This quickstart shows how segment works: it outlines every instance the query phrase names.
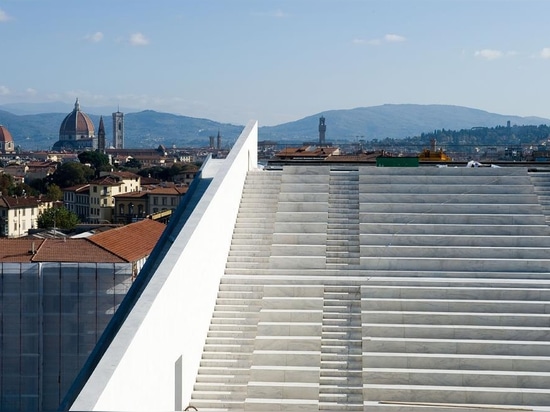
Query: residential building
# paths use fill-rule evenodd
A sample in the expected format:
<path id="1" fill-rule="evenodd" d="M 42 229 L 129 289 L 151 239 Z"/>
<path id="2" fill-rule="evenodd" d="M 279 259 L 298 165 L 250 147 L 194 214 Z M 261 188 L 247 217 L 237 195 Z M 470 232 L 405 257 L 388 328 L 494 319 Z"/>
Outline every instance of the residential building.
<path id="1" fill-rule="evenodd" d="M 128 223 L 146 218 L 154 218 L 155 213 L 168 210 L 173 213 L 178 206 L 182 198 L 187 191 L 188 186 L 184 185 L 166 184 L 152 187 L 144 187 L 138 192 L 125 193 L 115 196 L 115 214 L 113 221 L 117 223 Z"/>
<path id="2" fill-rule="evenodd" d="M 57 163 L 49 161 L 30 161 L 26 163 L 26 168 L 25 181 L 29 182 L 35 179 L 43 179 L 52 174 L 56 171 L 57 167 Z"/>
<path id="3" fill-rule="evenodd" d="M 158 187 L 147 191 L 148 209 L 150 215 L 161 211 L 168 210 L 175 211 L 180 202 L 181 198 L 187 193 L 188 186 L 175 186 Z"/>
<path id="4" fill-rule="evenodd" d="M 144 219 L 150 214 L 148 207 L 148 190 L 141 190 L 137 192 L 124 193 L 114 196 L 115 205 L 114 210 L 113 223 L 118 223 L 125 224 Z"/>
<path id="5" fill-rule="evenodd" d="M 285 148 L 275 154 L 275 159 L 280 160 L 291 160 L 312 161 L 316 161 L 323 160 L 331 156 L 339 155 L 341 150 L 337 147 L 327 147 L 325 146 L 321 147 L 313 145 L 309 145 L 307 146 L 303 146 L 298 148 L 292 147 Z"/>
<path id="6" fill-rule="evenodd" d="M 0 196 L 0 236 L 11 238 L 15 238 L 27 236 L 29 229 L 37 228 L 37 220 L 42 208 L 52 204 L 48 202 L 44 202 L 42 198 L 37 197 L 5 196 Z"/>
<path id="7" fill-rule="evenodd" d="M 25 183 L 25 179 L 27 172 L 29 169 L 27 165 L 23 163 L 12 163 L 3 168 L 3 173 L 9 175 L 13 177 L 15 183 L 20 184 Z"/>
<path id="8" fill-rule="evenodd" d="M 90 210 L 90 184 L 81 184 L 62 189 L 63 195 L 63 204 L 68 210 L 78 215 L 81 222 L 85 222 L 88 221 Z"/>
<path id="9" fill-rule="evenodd" d="M 114 198 L 117 194 L 136 192 L 140 190 L 141 184 L 139 175 L 129 172 L 110 172 L 90 182 L 89 223 L 111 223 L 113 220 L 115 203 Z"/>

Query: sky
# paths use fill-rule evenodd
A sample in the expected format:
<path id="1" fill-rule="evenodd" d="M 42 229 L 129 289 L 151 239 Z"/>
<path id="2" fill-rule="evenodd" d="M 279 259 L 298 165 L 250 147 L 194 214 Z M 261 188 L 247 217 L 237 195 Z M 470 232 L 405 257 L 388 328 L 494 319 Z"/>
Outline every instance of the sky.
<path id="1" fill-rule="evenodd" d="M 62 102 L 72 105 L 78 97 L 82 111 L 93 113 L 93 107 L 106 106 L 130 108 L 134 111 L 153 110 L 241 125 L 255 118 L 261 126 L 282 124 L 330 110 L 393 104 L 444 104 L 470 107 L 506 115 L 550 117 L 550 0 L 139 0 L 0 0 L 0 104 Z"/>

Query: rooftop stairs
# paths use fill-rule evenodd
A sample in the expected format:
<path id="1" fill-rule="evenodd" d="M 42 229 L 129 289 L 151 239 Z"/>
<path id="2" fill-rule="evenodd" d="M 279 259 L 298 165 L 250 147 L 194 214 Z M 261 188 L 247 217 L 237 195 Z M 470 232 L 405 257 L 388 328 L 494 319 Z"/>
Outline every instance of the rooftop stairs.
<path id="1" fill-rule="evenodd" d="M 550 411 L 550 230 L 546 218 L 545 187 L 550 187 L 550 177 L 528 172 L 526 168 L 394 168 L 323 166 L 287 166 L 281 171 L 251 171 L 247 177 L 231 246 L 191 403 L 198 411 L 261 410 L 419 412 L 450 411 Z"/>

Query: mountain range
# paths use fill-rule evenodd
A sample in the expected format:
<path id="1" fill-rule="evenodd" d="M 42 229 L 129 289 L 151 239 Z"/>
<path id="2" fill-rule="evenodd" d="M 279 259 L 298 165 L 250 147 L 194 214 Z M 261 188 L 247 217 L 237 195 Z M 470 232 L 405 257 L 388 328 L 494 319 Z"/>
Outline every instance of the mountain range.
<path id="1" fill-rule="evenodd" d="M 459 106 L 444 105 L 390 104 L 385 105 L 325 111 L 295 121 L 273 126 L 261 126 L 260 118 L 259 140 L 275 141 L 281 144 L 300 144 L 306 141 L 318 141 L 319 117 L 324 116 L 326 120 L 326 141 L 334 143 L 389 138 L 397 139 L 411 137 L 441 129 L 458 130 L 479 127 L 505 126 L 509 121 L 511 125 L 533 125 L 550 124 L 550 119 L 538 117 L 527 117 L 497 114 L 477 109 Z M 131 148 L 154 148 L 161 144 L 170 147 L 206 147 L 209 143 L 209 136 L 215 136 L 220 132 L 223 147 L 230 147 L 239 135 L 244 126 L 218 122 L 210 120 L 148 110 L 125 114 L 124 120 L 125 130 L 125 146 Z M 57 141 L 61 123 L 71 109 L 64 112 L 32 113 L 37 109 L 23 104 L 0 106 L 0 124 L 6 126 L 12 135 L 16 145 L 21 146 L 23 150 L 48 150 Z M 108 143 L 112 142 L 111 114 L 105 108 L 101 108 L 108 113 L 103 115 Z M 97 129 L 100 115 L 92 114 L 83 109 L 88 114 Z"/>

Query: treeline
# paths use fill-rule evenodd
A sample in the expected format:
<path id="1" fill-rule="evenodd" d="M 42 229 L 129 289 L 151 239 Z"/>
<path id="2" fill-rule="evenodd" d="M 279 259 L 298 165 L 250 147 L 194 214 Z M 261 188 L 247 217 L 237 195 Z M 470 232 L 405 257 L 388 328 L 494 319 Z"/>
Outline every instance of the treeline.
<path id="1" fill-rule="evenodd" d="M 435 130 L 430 133 L 423 133 L 419 136 L 409 137 L 402 139 L 385 139 L 381 141 L 373 140 L 372 143 L 380 145 L 396 146 L 429 147 L 431 140 L 435 139 L 438 147 L 443 146 L 448 150 L 459 150 L 465 147 L 491 147 L 489 146 L 501 147 L 534 146 L 534 148 L 550 139 L 550 126 L 546 125 L 532 126 L 523 126 L 511 125 L 513 126 L 477 127 L 468 129 L 454 130 L 445 130 L 447 129 Z"/>

